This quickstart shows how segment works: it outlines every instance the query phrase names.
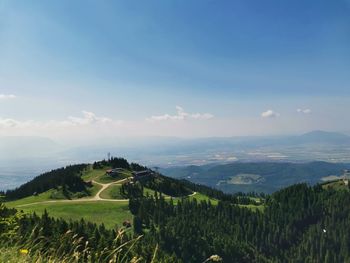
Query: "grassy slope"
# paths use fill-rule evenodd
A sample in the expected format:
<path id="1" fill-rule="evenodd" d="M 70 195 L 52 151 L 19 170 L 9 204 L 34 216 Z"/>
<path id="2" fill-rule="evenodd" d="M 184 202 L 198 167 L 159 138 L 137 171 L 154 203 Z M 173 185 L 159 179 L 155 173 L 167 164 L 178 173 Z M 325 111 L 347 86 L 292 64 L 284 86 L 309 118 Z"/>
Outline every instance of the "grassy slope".
<path id="1" fill-rule="evenodd" d="M 27 204 L 37 202 L 39 202 L 52 200 L 54 200 L 50 198 L 50 196 L 53 190 L 49 190 L 36 196 L 31 196 L 27 197 L 14 201 L 6 202 L 6 206 L 9 207 L 15 207 L 19 205 Z"/>
<path id="2" fill-rule="evenodd" d="M 143 192 L 144 196 L 148 196 L 147 195 L 151 196 L 155 196 L 155 191 L 149 188 L 145 187 L 142 189 L 144 189 Z M 165 194 L 162 193 L 163 198 L 164 197 L 169 198 L 169 196 Z"/>
<path id="3" fill-rule="evenodd" d="M 96 195 L 98 191 L 102 188 L 102 186 L 97 184 L 93 184 L 93 185 L 92 187 L 88 189 L 88 191 L 90 195 L 90 197 L 92 197 Z"/>
<path id="4" fill-rule="evenodd" d="M 73 201 L 69 203 L 46 203 L 26 206 L 19 209 L 29 213 L 34 212 L 38 214 L 42 214 L 46 209 L 50 216 L 58 218 L 62 218 L 68 220 L 79 220 L 82 218 L 87 221 L 94 222 L 92 223 L 100 224 L 104 223 L 106 227 L 111 228 L 115 227 L 116 224 L 121 225 L 123 221 L 127 219 L 132 221 L 132 216 L 128 208 L 128 201 L 122 202 L 94 201 L 88 202 L 75 202 Z"/>
<path id="5" fill-rule="evenodd" d="M 99 224 L 105 223 L 106 227 L 113 228 L 116 224 L 121 225 L 124 220 L 132 220 L 132 216 L 128 208 L 128 200 L 119 202 L 97 201 L 61 203 L 47 203 L 32 205 L 21 207 L 19 209 L 29 213 L 34 212 L 41 214 L 46 209 L 51 216 L 68 220 L 79 220 L 82 218 L 87 221 Z M 82 177 L 86 181 L 94 180 L 98 182 L 107 183 L 119 180 L 131 176 L 131 171 L 125 171 L 121 176 L 121 178 L 112 178 L 106 175 L 104 171 L 108 168 L 92 170 L 91 168 L 86 171 Z M 50 197 L 52 190 L 50 190 L 37 196 L 33 196 L 10 202 L 6 204 L 9 207 L 15 207 L 19 205 L 51 200 Z M 112 199 L 123 199 L 120 195 L 119 189 L 121 185 L 112 185 L 101 193 L 101 198 Z M 195 199 L 199 202 L 203 200 L 209 201 L 214 205 L 218 204 L 218 200 L 209 197 L 201 193 L 197 193 L 190 197 L 191 199 Z M 91 196 L 95 195 L 101 187 L 100 185 L 94 184 L 90 191 Z M 255 206 L 249 205 L 244 207 L 255 210 L 258 209 L 263 211 L 263 206 Z M 154 195 L 154 191 L 150 189 L 144 188 L 144 194 Z M 181 198 L 173 198 L 175 205 L 179 199 Z"/>
<path id="6" fill-rule="evenodd" d="M 76 202 L 72 201 L 71 203 L 47 203 L 31 205 L 20 207 L 18 209 L 28 213 L 34 212 L 38 214 L 42 214 L 46 208 L 50 216 L 67 219 L 78 220 L 84 217 L 84 220 L 99 224 L 103 223 L 110 228 L 114 227 L 116 224 L 121 225 L 124 220 L 127 219 L 132 220 L 132 216 L 128 208 L 128 201 L 122 202 L 106 202 L 100 201 Z M 37 196 L 32 196 L 21 199 L 15 201 L 7 202 L 5 206 L 12 207 L 16 207 L 20 205 L 53 200 L 50 196 L 53 190 L 49 190 L 49 191 L 42 193 Z M 97 179 L 105 175 L 105 169 L 95 169 L 97 170 L 88 169 L 82 177 L 85 181 L 89 181 Z M 90 195 L 93 196 L 100 190 L 102 186 L 94 184 L 89 190 Z"/>
<path id="7" fill-rule="evenodd" d="M 212 203 L 210 204 L 216 205 L 218 204 L 218 200 L 213 198 L 211 198 L 203 194 L 197 192 L 196 194 L 190 197 L 190 199 L 196 199 L 198 202 L 203 201 L 209 201 Z"/>
<path id="8" fill-rule="evenodd" d="M 82 179 L 85 181 L 89 181 L 94 180 L 104 175 L 107 168 L 107 167 L 104 169 L 92 169 L 92 167 L 88 167 L 90 168 L 86 170 L 82 176 Z"/>
<path id="9" fill-rule="evenodd" d="M 50 197 L 53 190 L 49 190 L 36 196 L 31 196 L 23 198 L 18 200 L 7 202 L 6 201 L 6 206 L 11 207 L 15 207 L 19 205 L 21 205 L 39 202 L 48 201 L 53 201 L 56 199 L 51 199 Z M 100 190 L 102 186 L 94 184 L 93 187 L 89 188 L 89 190 L 88 190 L 91 196 L 93 196 Z"/>
<path id="10" fill-rule="evenodd" d="M 101 176 L 101 171 L 99 176 L 95 178 L 95 182 L 96 181 L 100 183 L 109 183 L 121 180 L 125 178 L 131 177 L 132 176 L 131 171 L 129 171 L 125 170 L 125 171 L 119 174 L 118 176 L 114 177 L 108 176 L 104 170 L 102 175 Z"/>
<path id="11" fill-rule="evenodd" d="M 110 186 L 103 191 L 101 192 L 100 197 L 106 199 L 126 199 L 120 194 L 120 190 L 121 186 L 122 185 L 114 184 Z"/>
<path id="12" fill-rule="evenodd" d="M 326 182 L 328 183 L 323 183 L 322 186 L 323 189 L 327 189 L 342 190 L 349 191 L 349 187 L 344 184 L 343 180 L 335 180 L 337 181 Z"/>
<path id="13" fill-rule="evenodd" d="M 258 210 L 262 212 L 264 211 L 265 206 L 263 205 L 237 205 L 242 208 L 247 208 L 253 211 L 257 211 Z"/>

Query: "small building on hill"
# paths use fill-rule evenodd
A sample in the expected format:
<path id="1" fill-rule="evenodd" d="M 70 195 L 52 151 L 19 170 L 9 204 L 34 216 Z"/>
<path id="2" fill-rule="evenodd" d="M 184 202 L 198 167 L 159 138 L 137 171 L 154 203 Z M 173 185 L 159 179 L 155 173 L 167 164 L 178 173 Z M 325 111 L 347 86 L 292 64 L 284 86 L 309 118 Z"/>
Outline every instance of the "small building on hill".
<path id="1" fill-rule="evenodd" d="M 141 181 L 149 179 L 153 174 L 153 172 L 149 170 L 145 170 L 143 171 L 133 172 L 133 180 L 136 181 Z"/>
<path id="2" fill-rule="evenodd" d="M 121 168 L 113 168 L 115 169 L 110 169 L 106 170 L 106 174 L 113 177 L 117 176 L 124 170 Z"/>

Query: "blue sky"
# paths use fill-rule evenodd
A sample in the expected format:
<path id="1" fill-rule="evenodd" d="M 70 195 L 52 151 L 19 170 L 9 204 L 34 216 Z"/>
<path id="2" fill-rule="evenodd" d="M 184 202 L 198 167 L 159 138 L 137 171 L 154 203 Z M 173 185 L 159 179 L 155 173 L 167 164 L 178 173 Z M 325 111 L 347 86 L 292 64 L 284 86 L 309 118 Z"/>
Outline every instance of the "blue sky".
<path id="1" fill-rule="evenodd" d="M 215 136 L 256 135 L 300 133 L 316 129 L 350 131 L 350 118 L 347 113 L 350 109 L 350 0 L 325 1 L 321 0 L 295 1 L 268 0 L 214 1 L 10 1 L 0 0 L 0 135 L 35 135 L 63 137 L 76 136 L 118 135 Z"/>

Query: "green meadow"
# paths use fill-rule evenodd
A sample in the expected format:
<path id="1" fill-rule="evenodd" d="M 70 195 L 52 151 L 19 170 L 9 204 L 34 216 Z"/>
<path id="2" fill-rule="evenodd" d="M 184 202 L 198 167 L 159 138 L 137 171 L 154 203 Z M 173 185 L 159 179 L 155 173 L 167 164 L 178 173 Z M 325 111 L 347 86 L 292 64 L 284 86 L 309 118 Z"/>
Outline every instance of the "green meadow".
<path id="1" fill-rule="evenodd" d="M 129 210 L 128 205 L 128 201 L 115 202 L 103 201 L 96 201 L 78 202 L 73 201 L 64 203 L 60 202 L 54 203 L 47 203 L 37 204 L 20 207 L 18 209 L 24 212 L 29 213 L 33 213 L 42 214 L 46 209 L 50 216 L 57 218 L 62 218 L 66 220 L 72 220 L 74 221 L 83 219 L 90 222 L 98 224 L 104 224 L 108 228 L 113 228 L 117 225 L 121 225 L 124 220 L 132 220 L 132 216 Z"/>
<path id="2" fill-rule="evenodd" d="M 126 198 L 122 196 L 120 192 L 121 185 L 117 184 L 113 184 L 111 185 L 103 191 L 101 192 L 100 197 L 104 199 L 124 199 Z"/>

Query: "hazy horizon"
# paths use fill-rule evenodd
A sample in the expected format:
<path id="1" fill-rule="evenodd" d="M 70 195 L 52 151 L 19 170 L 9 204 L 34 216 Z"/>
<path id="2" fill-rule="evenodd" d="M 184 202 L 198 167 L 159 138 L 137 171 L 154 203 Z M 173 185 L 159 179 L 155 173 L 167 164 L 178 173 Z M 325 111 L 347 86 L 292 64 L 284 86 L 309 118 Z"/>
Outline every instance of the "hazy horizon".
<path id="1" fill-rule="evenodd" d="M 61 1 L 56 3 L 44 1 L 0 1 L 0 135 L 39 136 L 54 138 L 61 140 L 96 139 L 103 137 L 130 136 L 220 137 L 301 134 L 312 130 L 349 131 L 350 115 L 350 78 L 348 72 L 350 66 L 349 1 L 295 1 L 283 3 L 273 1 L 224 1 L 218 4 L 214 1 L 150 1 L 138 3 L 128 2 Z"/>

